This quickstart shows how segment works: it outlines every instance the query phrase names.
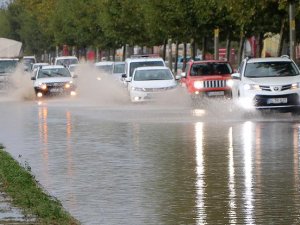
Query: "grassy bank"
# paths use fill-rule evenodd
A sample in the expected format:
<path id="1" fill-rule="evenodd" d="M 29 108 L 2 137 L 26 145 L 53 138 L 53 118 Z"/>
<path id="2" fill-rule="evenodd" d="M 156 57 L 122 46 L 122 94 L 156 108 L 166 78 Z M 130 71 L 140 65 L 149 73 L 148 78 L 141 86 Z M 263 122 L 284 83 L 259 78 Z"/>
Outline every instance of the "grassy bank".
<path id="1" fill-rule="evenodd" d="M 33 215 L 37 220 L 37 224 L 46 225 L 46 224 L 57 225 L 75 225 L 80 223 L 73 218 L 62 206 L 60 202 L 54 198 L 46 194 L 31 174 L 29 168 L 24 168 L 15 160 L 4 150 L 3 146 L 0 145 L 0 184 L 1 182 L 0 190 L 4 191 L 6 194 L 12 198 L 12 203 L 16 206 L 24 210 L 24 215 Z"/>

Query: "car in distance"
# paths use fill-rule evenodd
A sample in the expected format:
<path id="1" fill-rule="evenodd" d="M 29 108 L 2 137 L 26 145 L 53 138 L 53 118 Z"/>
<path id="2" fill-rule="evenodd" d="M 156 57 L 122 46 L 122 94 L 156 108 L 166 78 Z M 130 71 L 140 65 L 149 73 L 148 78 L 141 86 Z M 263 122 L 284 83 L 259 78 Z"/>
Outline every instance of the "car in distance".
<path id="1" fill-rule="evenodd" d="M 125 62 L 114 62 L 113 64 L 112 73 L 113 77 L 117 79 L 115 80 L 121 81 L 122 79 L 122 74 L 126 73 L 125 72 Z"/>
<path id="2" fill-rule="evenodd" d="M 60 65 L 67 66 L 67 67 L 72 64 L 79 64 L 79 61 L 77 57 L 75 56 L 63 56 L 59 57 L 56 57 L 55 60 L 54 65 Z"/>
<path id="3" fill-rule="evenodd" d="M 100 72 L 110 74 L 112 73 L 113 67 L 114 62 L 112 61 L 100 61 L 102 62 L 97 62 L 94 64 L 95 66 Z"/>
<path id="4" fill-rule="evenodd" d="M 182 77 L 181 82 L 182 86 L 186 87 L 189 92 L 193 98 L 214 97 L 231 98 L 231 90 L 230 83 L 232 79 L 231 76 L 233 70 L 229 62 L 224 61 L 214 60 L 195 61 L 191 60 L 192 61 L 187 62 L 185 71 L 181 75 Z"/>
<path id="5" fill-rule="evenodd" d="M 22 60 L 22 61 L 24 68 L 25 71 L 29 71 L 31 69 L 32 65 L 33 64 L 37 63 L 36 57 L 34 56 L 24 56 Z"/>
<path id="6" fill-rule="evenodd" d="M 60 65 L 51 65 L 47 66 L 40 67 L 34 72 L 34 76 L 31 78 L 34 82 L 34 89 L 37 97 L 50 96 L 70 95 L 72 96 L 76 95 L 76 86 L 75 86 L 73 78 L 68 68 Z"/>
<path id="7" fill-rule="evenodd" d="M 247 58 L 243 60 L 238 69 L 237 73 L 232 74 L 233 82 L 232 90 L 233 98 L 239 102 L 245 109 L 276 109 L 293 112 L 299 112 L 300 100 L 299 102 L 300 94 L 300 72 L 298 67 L 293 60 L 286 56 L 280 57 L 258 58 Z"/>
<path id="8" fill-rule="evenodd" d="M 30 68 L 31 72 L 33 72 L 39 68 L 40 67 L 49 65 L 49 63 L 34 63 L 33 65 L 32 63 L 31 70 Z"/>
<path id="9" fill-rule="evenodd" d="M 134 55 L 125 60 L 125 73 L 121 75 L 125 85 L 127 85 L 126 78 L 127 80 L 131 78 L 135 69 L 139 67 L 159 66 L 167 66 L 162 58 L 155 55 Z"/>
<path id="10" fill-rule="evenodd" d="M 7 93 L 8 89 L 13 85 L 12 82 L 12 76 L 15 71 L 16 71 L 18 64 L 19 60 L 16 58 L 0 58 L 0 93 Z"/>
<path id="11" fill-rule="evenodd" d="M 128 88 L 131 102 L 139 102 L 152 101 L 160 98 L 159 97 L 167 92 L 176 89 L 177 83 L 171 71 L 168 67 L 160 66 L 154 66 L 152 67 L 139 67 L 135 69 L 133 74 L 131 78 L 126 78 L 128 83 Z"/>

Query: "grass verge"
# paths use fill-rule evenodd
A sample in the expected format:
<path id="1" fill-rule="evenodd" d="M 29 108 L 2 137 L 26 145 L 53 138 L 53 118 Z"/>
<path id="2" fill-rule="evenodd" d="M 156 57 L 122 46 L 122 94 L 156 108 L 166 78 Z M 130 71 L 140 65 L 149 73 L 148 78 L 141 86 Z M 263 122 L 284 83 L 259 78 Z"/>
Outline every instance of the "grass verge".
<path id="1" fill-rule="evenodd" d="M 22 209 L 25 215 L 33 215 L 37 219 L 37 224 L 46 225 L 50 224 L 53 225 L 76 225 L 81 223 L 76 220 L 65 210 L 60 202 L 56 199 L 52 197 L 45 193 L 33 176 L 30 172 L 30 168 L 25 168 L 20 165 L 10 154 L 5 151 L 3 146 L 0 144 L 0 182 L 5 193 L 12 198 L 12 204 Z"/>

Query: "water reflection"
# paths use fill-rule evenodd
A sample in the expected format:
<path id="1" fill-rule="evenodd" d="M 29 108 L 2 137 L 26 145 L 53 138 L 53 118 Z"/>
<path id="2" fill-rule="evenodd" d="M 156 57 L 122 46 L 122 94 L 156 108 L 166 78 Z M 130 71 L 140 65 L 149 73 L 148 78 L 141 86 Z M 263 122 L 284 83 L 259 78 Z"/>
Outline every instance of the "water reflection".
<path id="1" fill-rule="evenodd" d="M 253 185 L 252 164 L 252 151 L 253 145 L 252 147 L 253 139 L 253 123 L 249 121 L 248 121 L 243 124 L 243 137 L 244 165 L 244 177 L 245 175 L 244 181 L 245 189 L 244 193 L 245 207 L 245 214 L 246 218 L 245 219 L 246 224 L 254 224 L 253 213 L 253 189 L 252 191 Z"/>
<path id="2" fill-rule="evenodd" d="M 43 104 L 37 104 L 41 106 L 38 109 L 38 118 L 39 136 L 41 144 L 42 155 L 43 161 L 43 178 L 45 181 L 45 186 L 49 187 L 54 183 L 51 183 L 52 178 L 51 180 L 49 165 L 53 162 L 49 162 L 49 146 L 52 140 L 49 140 L 49 135 L 48 116 L 49 112 L 48 111 L 48 107 L 45 103 Z M 66 141 L 65 147 L 67 170 L 67 182 L 69 187 L 73 187 L 74 167 L 73 159 L 72 140 L 72 119 L 70 111 L 65 111 L 65 139 L 61 139 Z M 76 199 L 73 190 L 69 190 L 68 201 L 74 209 L 76 205 Z M 51 127 L 54 132 L 55 127 L 51 126 Z M 63 143 L 60 144 L 64 147 Z"/>
<path id="3" fill-rule="evenodd" d="M 49 161 L 48 142 L 48 124 L 47 120 L 48 116 L 48 108 L 44 106 L 42 107 L 40 107 L 38 111 L 38 115 L 39 121 L 38 119 L 39 134 L 40 140 L 42 144 L 42 148 L 43 164 L 43 175 L 45 178 L 46 185 L 49 186 Z"/>
<path id="4" fill-rule="evenodd" d="M 199 122 L 195 124 L 195 130 L 196 150 L 196 175 L 197 173 L 196 188 L 197 193 L 196 200 L 196 205 L 198 213 L 197 224 L 201 225 L 206 224 L 205 200 L 205 179 L 204 181 L 205 175 L 205 168 L 203 150 L 203 122 Z"/>
<path id="5" fill-rule="evenodd" d="M 229 162 L 228 166 L 229 178 L 229 185 L 228 183 L 229 189 L 229 220 L 230 224 L 236 224 L 236 203 L 235 199 L 236 199 L 235 180 L 234 158 L 233 151 L 233 138 L 232 127 L 230 127 L 228 133 L 229 148 L 228 149 L 228 158 Z"/>

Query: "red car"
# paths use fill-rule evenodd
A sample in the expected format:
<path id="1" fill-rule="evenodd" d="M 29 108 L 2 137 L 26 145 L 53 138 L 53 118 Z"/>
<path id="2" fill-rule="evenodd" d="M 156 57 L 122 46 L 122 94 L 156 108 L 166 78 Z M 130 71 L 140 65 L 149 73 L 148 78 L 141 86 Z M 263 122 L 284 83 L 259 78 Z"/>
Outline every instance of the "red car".
<path id="1" fill-rule="evenodd" d="M 195 98 L 196 96 L 203 97 L 220 97 L 231 98 L 232 93 L 231 92 L 230 81 L 231 83 L 231 74 L 234 72 L 229 62 L 217 60 L 206 60 L 204 61 L 189 61 L 186 65 L 185 72 L 181 73 L 182 79 L 181 80 L 182 86 L 185 86 L 190 94 L 192 94 Z"/>

